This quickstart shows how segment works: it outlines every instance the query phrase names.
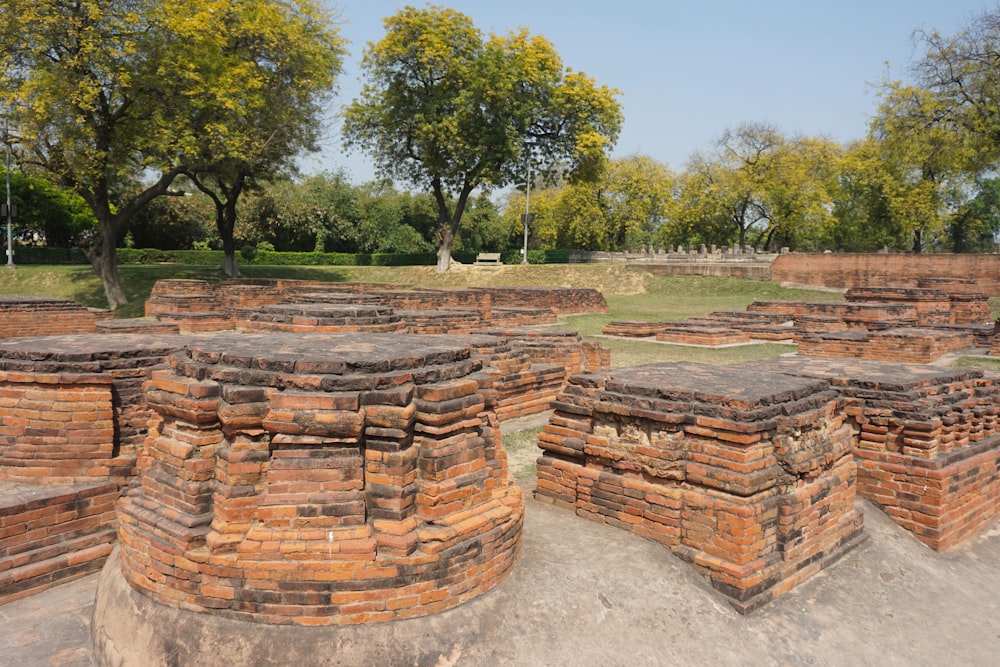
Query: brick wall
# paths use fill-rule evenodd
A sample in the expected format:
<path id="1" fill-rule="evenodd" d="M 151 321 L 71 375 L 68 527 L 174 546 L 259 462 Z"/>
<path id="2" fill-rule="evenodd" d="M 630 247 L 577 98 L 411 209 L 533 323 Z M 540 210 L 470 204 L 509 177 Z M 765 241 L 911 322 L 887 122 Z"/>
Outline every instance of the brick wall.
<path id="1" fill-rule="evenodd" d="M 841 288 L 861 286 L 919 286 L 922 279 L 929 276 L 965 280 L 976 280 L 981 290 L 990 295 L 1000 295 L 1000 254 L 916 254 L 790 253 L 778 256 L 771 265 L 771 279 L 776 281 Z"/>
<path id="2" fill-rule="evenodd" d="M 801 356 L 852 358 L 877 360 L 904 363 L 931 363 L 945 354 L 974 347 L 975 337 L 972 331 L 913 328 L 900 328 L 881 331 L 832 331 L 801 335 L 798 339 L 798 352 Z"/>
<path id="3" fill-rule="evenodd" d="M 114 482 L 92 482 L 88 484 L 64 485 L 24 484 L 0 480 L 0 604 L 31 595 L 54 585 L 99 569 L 111 551 L 115 537 L 115 518 L 114 509 L 119 489 Z"/>
<path id="4" fill-rule="evenodd" d="M 0 295 L 0 338 L 8 338 L 29 336 L 92 333 L 96 331 L 98 318 L 97 313 L 70 300 L 16 295 Z"/>

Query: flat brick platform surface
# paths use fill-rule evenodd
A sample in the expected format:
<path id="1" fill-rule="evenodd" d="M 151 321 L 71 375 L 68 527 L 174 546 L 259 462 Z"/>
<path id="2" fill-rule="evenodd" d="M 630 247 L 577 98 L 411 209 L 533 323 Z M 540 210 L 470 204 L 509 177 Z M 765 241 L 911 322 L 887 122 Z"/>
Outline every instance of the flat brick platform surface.
<path id="1" fill-rule="evenodd" d="M 442 611 L 491 589 L 509 572 L 519 548 L 524 499 L 508 471 L 494 412 L 496 396 L 471 339 L 393 334 L 222 334 L 193 342 L 170 358 L 170 368 L 155 372 L 145 398 L 157 414 L 139 466 L 140 482 L 128 490 L 119 505 L 120 566 L 131 586 L 163 604 L 240 619 L 279 624 L 358 624 L 416 617 Z"/>
<path id="2" fill-rule="evenodd" d="M 554 405 L 555 412 L 538 439 L 544 454 L 539 460 L 536 498 L 573 510 L 580 515 L 657 540 L 697 568 L 743 612 L 775 598 L 835 560 L 862 537 L 862 517 L 854 508 L 856 466 L 851 455 L 852 433 L 843 413 L 843 401 L 825 382 L 772 373 L 672 362 L 576 376 Z"/>
<path id="3" fill-rule="evenodd" d="M 969 331 L 923 328 L 895 328 L 882 331 L 831 331 L 801 335 L 798 342 L 799 355 L 808 356 L 850 358 L 878 360 L 894 362 L 928 364 L 945 354 L 972 348 L 975 344 L 975 335 Z"/>
<path id="4" fill-rule="evenodd" d="M 1000 436 L 997 429 L 1000 410 L 1000 376 L 984 376 L 982 369 L 956 369 L 862 361 L 792 357 L 734 366 L 762 373 L 782 372 L 799 377 L 825 379 L 848 401 L 845 409 L 858 431 L 853 450 L 858 466 L 858 492 L 884 509 L 895 521 L 936 551 L 946 549 L 968 538 L 1000 515 Z"/>

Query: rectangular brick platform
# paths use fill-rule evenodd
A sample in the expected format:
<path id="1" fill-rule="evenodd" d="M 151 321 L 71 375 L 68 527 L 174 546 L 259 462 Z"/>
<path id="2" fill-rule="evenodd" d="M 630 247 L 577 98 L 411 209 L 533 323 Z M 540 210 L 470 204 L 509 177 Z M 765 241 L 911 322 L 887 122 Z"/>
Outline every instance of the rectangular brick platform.
<path id="1" fill-rule="evenodd" d="M 799 354 L 805 356 L 869 359 L 905 363 L 930 363 L 945 354 L 972 348 L 975 342 L 973 332 L 943 329 L 913 328 L 898 328 L 881 331 L 833 331 L 801 335 L 798 341 Z"/>
<path id="2" fill-rule="evenodd" d="M 17 295 L 0 295 L 0 338 L 7 338 L 28 336 L 91 333 L 97 331 L 97 321 L 105 315 L 84 307 L 68 299 Z"/>
<path id="3" fill-rule="evenodd" d="M 539 460 L 536 499 L 570 509 L 579 515 L 657 540 L 694 566 L 743 613 L 782 594 L 835 560 L 862 538 L 862 518 L 854 506 L 856 467 L 851 455 L 852 433 L 843 413 L 844 400 L 824 381 L 687 363 L 669 363 L 575 376 L 554 405 L 556 410 L 538 438 L 544 453 Z"/>
<path id="4" fill-rule="evenodd" d="M 1000 515 L 1000 436 L 997 429 L 1000 410 L 1000 377 L 975 369 L 959 369 L 874 362 L 792 357 L 732 366 L 762 373 L 783 372 L 794 376 L 828 380 L 847 401 L 845 411 L 857 431 L 853 452 L 858 465 L 858 493 L 882 507 L 890 517 L 934 550 L 944 550 L 971 536 Z"/>
<path id="5" fill-rule="evenodd" d="M 115 527 L 115 503 L 118 496 L 118 485 L 112 482 L 96 482 L 61 485 L 45 485 L 21 483 L 0 480 L 0 604 L 27 596 L 54 585 L 99 569 L 111 551 L 116 538 Z"/>

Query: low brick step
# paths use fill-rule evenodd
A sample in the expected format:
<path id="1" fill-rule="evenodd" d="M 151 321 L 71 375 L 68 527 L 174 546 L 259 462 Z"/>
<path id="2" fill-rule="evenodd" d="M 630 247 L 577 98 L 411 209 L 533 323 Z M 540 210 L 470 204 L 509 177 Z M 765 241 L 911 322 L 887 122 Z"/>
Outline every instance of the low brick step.
<path id="1" fill-rule="evenodd" d="M 14 561 L 20 564 L 0 571 L 0 605 L 16 600 L 48 588 L 57 583 L 76 578 L 101 568 L 112 550 L 116 534 L 114 529 L 108 529 L 97 533 L 81 536 L 60 543 L 38 548 L 0 561 L 0 569 Z"/>

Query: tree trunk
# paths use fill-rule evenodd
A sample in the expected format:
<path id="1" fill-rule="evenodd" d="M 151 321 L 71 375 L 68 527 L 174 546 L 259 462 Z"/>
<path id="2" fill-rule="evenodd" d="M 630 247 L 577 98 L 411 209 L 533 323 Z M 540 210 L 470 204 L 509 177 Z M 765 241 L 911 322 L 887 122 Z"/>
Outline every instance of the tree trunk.
<path id="1" fill-rule="evenodd" d="M 450 255 L 454 237 L 450 223 L 446 223 L 439 226 L 437 234 L 438 242 L 436 272 L 441 273 L 446 272 L 449 268 L 451 259 Z"/>
<path id="2" fill-rule="evenodd" d="M 440 178 L 435 178 L 432 182 L 432 190 L 437 205 L 439 222 L 436 234 L 438 242 L 437 257 L 437 273 L 445 273 L 450 265 L 451 258 L 450 253 L 466 205 L 473 186 L 467 179 L 458 197 L 453 214 L 449 214 L 447 202 Z"/>
<path id="3" fill-rule="evenodd" d="M 101 237 L 97 245 L 86 250 L 86 255 L 95 271 L 101 279 L 105 292 L 109 309 L 115 310 L 128 302 L 122 285 L 117 266 L 115 234 L 107 223 L 101 223 Z"/>

